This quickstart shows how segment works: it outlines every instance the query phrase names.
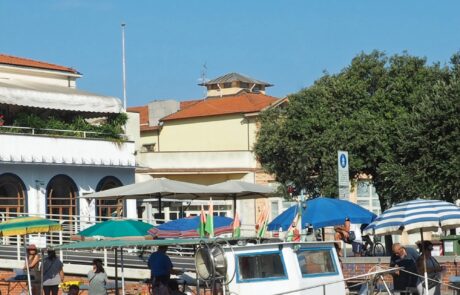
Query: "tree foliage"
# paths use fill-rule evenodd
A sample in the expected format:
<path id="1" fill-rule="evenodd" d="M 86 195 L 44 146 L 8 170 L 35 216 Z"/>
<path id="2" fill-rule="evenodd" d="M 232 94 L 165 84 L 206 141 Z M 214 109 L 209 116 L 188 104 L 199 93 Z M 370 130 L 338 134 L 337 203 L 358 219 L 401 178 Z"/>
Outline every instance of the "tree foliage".
<path id="1" fill-rule="evenodd" d="M 460 127 L 460 54 L 453 55 L 450 66 L 441 66 L 437 63 L 428 65 L 425 58 L 411 56 L 406 53 L 389 57 L 377 50 L 369 54 L 360 54 L 352 60 L 350 65 L 335 75 L 325 74 L 310 87 L 288 97 L 289 102 L 281 107 L 269 109 L 261 115 L 261 126 L 255 148 L 256 155 L 264 168 L 275 175 L 278 181 L 284 184 L 292 183 L 305 189 L 311 195 L 322 195 L 337 196 L 337 150 L 349 151 L 350 176 L 356 180 L 361 173 L 370 176 L 379 194 L 382 205 L 416 197 L 431 197 L 452 200 L 457 198 L 460 186 L 459 163 Z"/>

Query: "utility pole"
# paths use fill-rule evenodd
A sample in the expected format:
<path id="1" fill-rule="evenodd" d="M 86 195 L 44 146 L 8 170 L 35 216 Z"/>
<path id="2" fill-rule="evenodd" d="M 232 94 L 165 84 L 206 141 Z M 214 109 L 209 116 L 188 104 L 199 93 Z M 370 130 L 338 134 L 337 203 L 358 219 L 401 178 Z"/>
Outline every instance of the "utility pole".
<path id="1" fill-rule="evenodd" d="M 126 70 L 125 51 L 125 28 L 126 24 L 124 23 L 121 24 L 122 34 L 122 65 L 123 85 L 123 106 L 126 112 L 127 105 L 126 88 Z"/>

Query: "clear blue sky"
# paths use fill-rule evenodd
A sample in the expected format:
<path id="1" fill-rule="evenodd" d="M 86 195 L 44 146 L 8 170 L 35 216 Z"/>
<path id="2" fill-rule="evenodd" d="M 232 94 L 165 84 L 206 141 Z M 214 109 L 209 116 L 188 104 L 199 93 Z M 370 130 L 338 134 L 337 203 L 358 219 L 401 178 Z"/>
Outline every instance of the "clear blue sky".
<path id="1" fill-rule="evenodd" d="M 197 85 L 203 64 L 207 65 L 207 78 L 213 78 L 229 72 L 238 72 L 276 85 L 268 90 L 268 94 L 281 97 L 309 86 L 326 71 L 334 73 L 345 67 L 356 54 L 377 49 L 393 54 L 407 50 L 410 54 L 427 57 L 429 61 L 447 62 L 452 54 L 460 49 L 460 1 L 388 0 L 384 1 L 354 0 L 309 0 L 270 1 L 220 0 L 211 1 L 175 0 L 162 1 L 144 0 L 0 0 L 0 53 L 35 59 L 73 67 L 84 74 L 78 85 L 81 89 L 122 98 L 121 59 L 121 23 L 126 22 L 127 88 L 128 106 L 143 105 L 155 99 L 194 99 L 203 97 L 203 89 Z"/>

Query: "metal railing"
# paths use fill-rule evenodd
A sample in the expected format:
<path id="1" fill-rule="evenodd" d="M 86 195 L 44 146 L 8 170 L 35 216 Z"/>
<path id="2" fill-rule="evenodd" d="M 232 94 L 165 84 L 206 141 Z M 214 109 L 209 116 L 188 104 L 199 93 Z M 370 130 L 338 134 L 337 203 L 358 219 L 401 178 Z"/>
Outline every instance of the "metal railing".
<path id="1" fill-rule="evenodd" d="M 0 128 L 0 133 L 26 134 L 33 135 L 39 135 L 60 136 L 64 137 L 85 138 L 94 138 L 98 139 L 113 138 L 113 134 L 97 132 L 90 131 L 70 130 L 56 129 L 38 128 L 15 126 L 8 126 L 2 125 Z M 127 135 L 123 134 L 117 134 L 116 137 L 123 140 L 128 140 Z"/>
<path id="2" fill-rule="evenodd" d="M 68 243 L 75 241 L 78 232 L 98 222 L 97 220 L 101 218 L 106 220 L 117 219 L 121 217 L 107 216 L 71 216 L 67 215 L 45 214 L 21 213 L 9 212 L 8 215 L 4 212 L 0 212 L 0 223 L 16 217 L 23 216 L 35 216 L 45 218 L 59 222 L 61 224 L 62 230 L 57 232 L 44 233 L 40 234 L 33 234 L 27 235 L 27 239 L 26 243 L 35 243 L 40 244 L 37 246 L 48 247 Z M 1 237 L 1 246 L 10 246 L 1 251 L 6 253 L 8 257 L 12 257 L 12 249 L 15 249 L 16 256 L 14 255 L 17 260 L 21 260 L 23 257 L 23 253 L 22 249 L 24 241 L 20 236 Z M 156 219 L 150 224 L 155 225 L 165 221 L 161 219 Z M 64 252 L 61 249 L 60 253 L 60 257 L 65 258 Z M 144 219 L 135 219 L 137 220 L 149 223 L 149 221 Z"/>

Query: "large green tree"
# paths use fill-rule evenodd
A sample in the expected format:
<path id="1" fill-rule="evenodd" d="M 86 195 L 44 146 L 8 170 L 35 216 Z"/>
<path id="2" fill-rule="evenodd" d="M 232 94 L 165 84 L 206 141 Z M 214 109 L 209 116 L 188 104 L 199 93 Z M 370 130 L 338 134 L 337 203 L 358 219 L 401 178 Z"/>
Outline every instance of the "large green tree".
<path id="1" fill-rule="evenodd" d="M 353 59 L 350 65 L 337 74 L 325 74 L 310 87 L 288 97 L 289 102 L 281 107 L 269 109 L 261 115 L 261 125 L 255 149 L 258 158 L 264 168 L 275 175 L 277 180 L 284 184 L 294 183 L 298 187 L 304 188 L 311 195 L 322 195 L 337 196 L 337 150 L 349 151 L 351 177 L 355 180 L 361 173 L 371 177 L 377 189 L 383 209 L 390 203 L 422 196 L 441 198 L 452 200 L 456 198 L 460 187 L 459 164 L 459 119 L 460 75 L 458 54 L 453 57 L 450 66 L 428 65 L 425 58 L 411 56 L 406 53 L 389 57 L 381 52 L 375 51 L 369 54 L 362 53 Z"/>

